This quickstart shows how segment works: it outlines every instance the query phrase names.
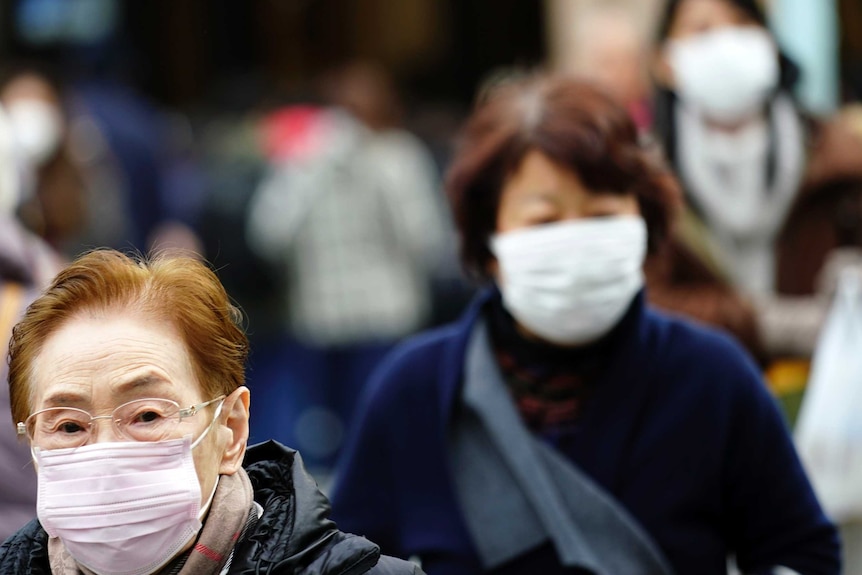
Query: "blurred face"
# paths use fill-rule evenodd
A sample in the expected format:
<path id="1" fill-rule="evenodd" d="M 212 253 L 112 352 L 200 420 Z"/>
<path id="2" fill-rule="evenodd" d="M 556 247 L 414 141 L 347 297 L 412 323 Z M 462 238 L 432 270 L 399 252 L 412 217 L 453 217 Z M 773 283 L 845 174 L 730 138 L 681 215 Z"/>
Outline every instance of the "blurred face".
<path id="1" fill-rule="evenodd" d="M 535 151 L 527 155 L 518 169 L 504 186 L 497 218 L 496 234 L 490 242 L 495 258 L 489 269 L 501 291 L 504 304 L 524 336 L 564 346 L 580 345 L 594 341 L 610 331 L 623 316 L 642 284 L 641 268 L 646 248 L 646 226 L 639 213 L 635 196 L 596 192 L 586 188 L 575 173 L 556 164 L 543 154 Z"/>
<path id="2" fill-rule="evenodd" d="M 576 173 L 557 164 L 541 152 L 532 151 L 527 154 L 519 167 L 504 184 L 497 213 L 496 232 L 503 233 L 544 224 L 578 219 L 640 214 L 635 195 L 620 195 L 587 189 Z"/>
<path id="3" fill-rule="evenodd" d="M 0 98 L 9 118 L 23 157 L 34 169 L 42 166 L 55 155 L 60 146 L 65 128 L 65 122 L 58 95 L 47 81 L 36 74 L 25 73 L 16 77 L 3 87 Z"/>
<path id="4" fill-rule="evenodd" d="M 669 29 L 668 38 L 664 41 L 685 39 L 720 28 L 731 26 L 760 26 L 746 12 L 733 3 L 726 0 L 684 0 L 679 6 Z M 674 86 L 673 74 L 667 58 L 667 54 L 663 51 L 657 58 L 654 68 L 654 72 L 658 81 L 662 84 L 670 87 Z"/>
<path id="5" fill-rule="evenodd" d="M 86 411 L 94 416 L 111 414 L 116 407 L 133 400 L 147 398 L 162 398 L 172 400 L 184 408 L 213 399 L 202 395 L 183 341 L 173 327 L 135 313 L 115 311 L 102 315 L 80 314 L 71 318 L 46 340 L 43 348 L 34 361 L 31 395 L 31 412 L 50 407 L 75 407 Z M 202 505 L 206 503 L 217 479 L 229 431 L 217 422 L 206 437 L 193 451 L 194 460 L 202 495 Z M 198 438 L 211 423 L 217 404 L 213 404 L 195 415 L 181 420 L 169 440 L 189 435 Z M 89 443 L 130 441 L 116 432 L 108 419 L 93 421 Z"/>

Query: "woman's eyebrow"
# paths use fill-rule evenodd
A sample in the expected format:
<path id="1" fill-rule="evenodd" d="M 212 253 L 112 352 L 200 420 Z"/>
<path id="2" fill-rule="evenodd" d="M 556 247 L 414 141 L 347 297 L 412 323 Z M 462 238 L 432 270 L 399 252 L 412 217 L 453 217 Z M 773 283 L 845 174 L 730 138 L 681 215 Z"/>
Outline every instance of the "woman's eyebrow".
<path id="1" fill-rule="evenodd" d="M 43 407 L 60 407 L 81 405 L 87 402 L 87 398 L 81 394 L 68 391 L 69 390 L 58 390 L 47 395 L 42 401 Z"/>
<path id="2" fill-rule="evenodd" d="M 147 373 L 147 374 L 136 376 L 131 379 L 121 382 L 114 387 L 114 391 L 120 393 L 128 393 L 134 391 L 138 391 L 142 389 L 147 389 L 161 387 L 171 382 L 163 376 L 153 373 Z"/>

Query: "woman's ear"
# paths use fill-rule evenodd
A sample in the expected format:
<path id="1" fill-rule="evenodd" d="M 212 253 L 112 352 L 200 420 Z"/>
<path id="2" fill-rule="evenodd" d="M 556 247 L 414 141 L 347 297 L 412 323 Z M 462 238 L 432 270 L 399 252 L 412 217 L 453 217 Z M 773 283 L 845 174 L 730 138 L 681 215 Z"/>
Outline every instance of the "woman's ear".
<path id="1" fill-rule="evenodd" d="M 234 474 L 242 465 L 249 435 L 249 415 L 250 393 L 247 387 L 241 386 L 229 395 L 225 400 L 222 415 L 223 421 L 221 425 L 222 429 L 227 431 L 228 435 L 220 463 L 219 474 L 228 475 Z"/>

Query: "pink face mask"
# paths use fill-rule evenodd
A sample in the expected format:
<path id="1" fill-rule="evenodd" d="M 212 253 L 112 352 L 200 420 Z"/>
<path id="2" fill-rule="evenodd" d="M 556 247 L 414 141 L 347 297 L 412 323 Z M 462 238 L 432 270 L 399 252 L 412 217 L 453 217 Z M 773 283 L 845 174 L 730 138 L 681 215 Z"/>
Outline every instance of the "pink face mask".
<path id="1" fill-rule="evenodd" d="M 43 451 L 36 449 L 34 455 L 39 466 L 37 514 L 42 526 L 51 537 L 59 537 L 76 561 L 99 575 L 143 575 L 155 572 L 179 553 L 201 528 L 201 491 L 191 451 L 209 431 L 209 427 L 193 444 L 190 438 L 153 442 L 117 442 L 97 443 L 74 448 Z"/>

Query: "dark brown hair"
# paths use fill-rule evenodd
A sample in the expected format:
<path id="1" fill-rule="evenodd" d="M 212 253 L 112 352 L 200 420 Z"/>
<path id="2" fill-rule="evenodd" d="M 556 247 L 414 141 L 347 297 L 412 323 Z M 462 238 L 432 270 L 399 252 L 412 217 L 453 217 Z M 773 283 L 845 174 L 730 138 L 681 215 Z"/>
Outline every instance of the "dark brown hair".
<path id="1" fill-rule="evenodd" d="M 59 273 L 50 286 L 28 308 L 22 320 L 14 327 L 9 348 L 9 378 L 11 409 L 14 421 L 23 421 L 30 413 L 31 380 L 34 363 L 47 339 L 69 320 L 81 313 L 91 311 L 112 311 L 135 312 L 166 321 L 177 329 L 184 342 L 200 387 L 207 399 L 232 392 L 244 383 L 248 344 L 247 338 L 240 326 L 240 312 L 230 302 L 222 285 L 213 271 L 194 258 L 163 255 L 148 259 L 128 256 L 119 252 L 105 249 L 85 254 Z"/>
<path id="2" fill-rule="evenodd" d="M 672 215 L 679 198 L 677 182 L 662 161 L 659 153 L 642 144 L 636 127 L 624 108 L 591 84 L 568 77 L 536 74 L 512 80 L 486 92 L 464 127 L 455 157 L 447 175 L 447 190 L 453 205 L 455 220 L 461 236 L 461 258 L 465 268 L 472 274 L 488 279 L 488 263 L 494 259 L 487 244 L 495 229 L 500 194 L 507 178 L 516 170 L 528 152 L 535 150 L 576 173 L 588 190 L 636 196 L 648 228 L 650 249 L 654 251 L 667 235 Z"/>
<path id="3" fill-rule="evenodd" d="M 663 42 L 668 36 L 680 7 L 687 0 L 669 0 L 665 5 L 663 12 L 659 20 L 658 33 L 658 38 L 659 42 Z M 727 4 L 735 6 L 759 26 L 767 29 L 767 22 L 764 13 L 757 0 L 724 0 Z"/>

